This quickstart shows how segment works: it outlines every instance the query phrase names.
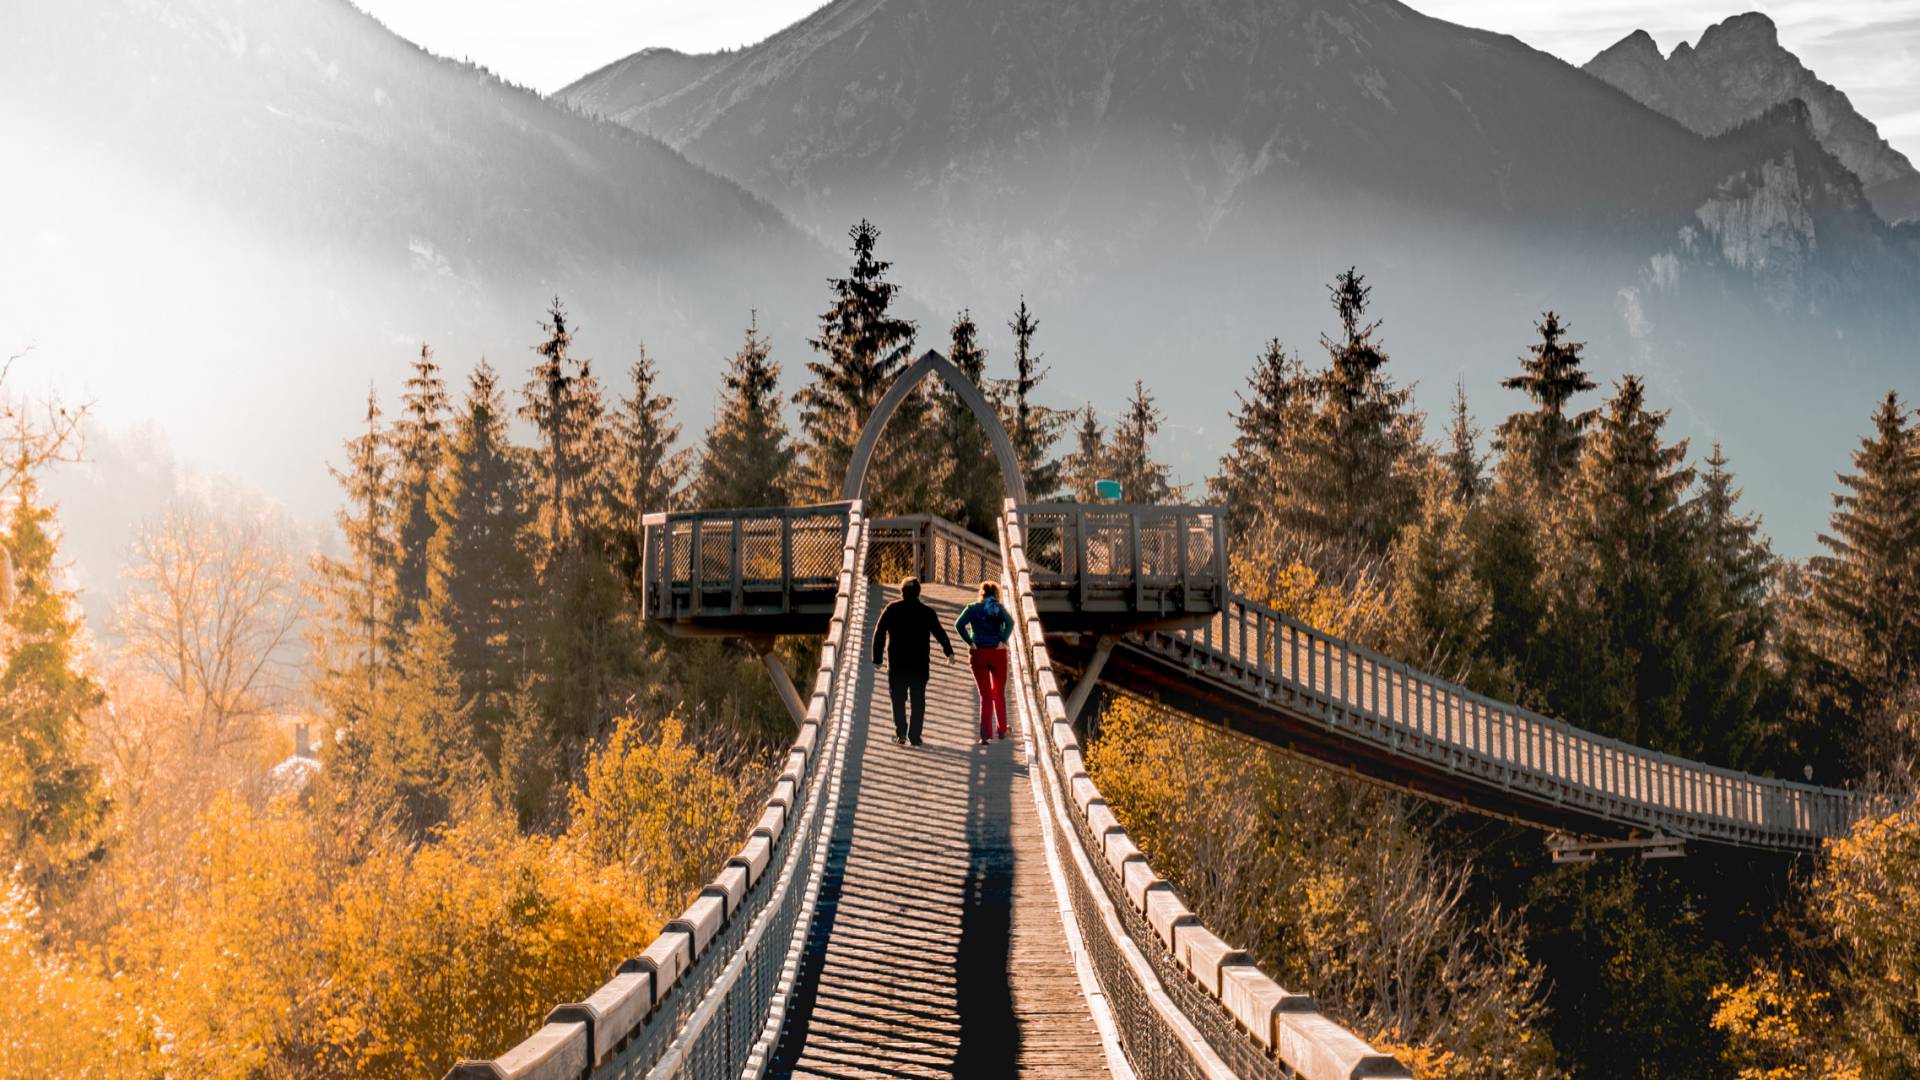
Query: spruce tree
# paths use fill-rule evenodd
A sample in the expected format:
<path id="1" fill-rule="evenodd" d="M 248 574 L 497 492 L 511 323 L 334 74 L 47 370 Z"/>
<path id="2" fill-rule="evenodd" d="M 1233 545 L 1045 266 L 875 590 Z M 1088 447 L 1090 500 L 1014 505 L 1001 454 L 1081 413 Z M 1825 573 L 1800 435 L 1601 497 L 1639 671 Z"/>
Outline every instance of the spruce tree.
<path id="1" fill-rule="evenodd" d="M 1008 325 L 1015 338 L 1015 378 L 996 382 L 994 393 L 1021 467 L 1028 499 L 1037 502 L 1053 499 L 1060 490 L 1062 464 L 1052 454 L 1063 434 L 1068 415 L 1033 401 L 1034 394 L 1047 372 L 1040 364 L 1042 356 L 1032 348 L 1039 325 L 1022 297 L 1014 318 Z"/>
<path id="2" fill-rule="evenodd" d="M 493 369 L 483 360 L 471 375 L 465 405 L 451 432 L 448 467 L 434 493 L 433 510 L 436 529 L 429 553 L 429 596 L 450 634 L 449 662 L 460 680 L 461 694 L 472 704 L 473 743 L 492 760 L 498 760 L 501 728 L 523 671 L 526 611 L 532 576 L 522 546 L 529 529 L 522 455 L 509 444 L 505 424 L 506 406 Z"/>
<path id="3" fill-rule="evenodd" d="M 1236 434 L 1230 450 L 1222 459 L 1219 474 L 1209 480 L 1210 498 L 1226 507 L 1228 526 L 1235 536 L 1244 536 L 1262 521 L 1271 520 L 1283 513 L 1282 503 L 1293 493 L 1302 445 L 1313 419 L 1316 388 L 1297 355 L 1288 353 L 1278 339 L 1271 339 L 1258 359 L 1245 391 L 1236 395 L 1240 405 L 1233 416 Z"/>
<path id="4" fill-rule="evenodd" d="M 1556 646 L 1555 701 L 1562 715 L 1578 725 L 1646 747 L 1697 757 L 1713 737 L 1691 708 L 1702 657 L 1694 621 L 1705 608 L 1696 519 L 1682 500 L 1695 475 L 1685 464 L 1686 443 L 1665 444 L 1660 436 L 1667 414 L 1647 409 L 1642 381 L 1628 375 L 1597 422 L 1554 528 L 1553 590 L 1548 633 Z"/>
<path id="5" fill-rule="evenodd" d="M 351 780 L 361 796 L 373 804 L 392 809 L 401 828 L 414 841 L 424 840 L 432 829 L 451 820 L 458 799 L 470 787 L 478 760 L 471 742 L 471 701 L 464 696 L 452 660 L 453 636 L 430 602 L 410 629 L 395 677 L 367 717 L 348 732 L 348 754 L 357 765 Z"/>
<path id="6" fill-rule="evenodd" d="M 422 345 L 404 389 L 402 413 L 392 428 L 391 442 L 393 455 L 397 606 L 394 614 L 396 635 L 403 635 L 428 599 L 428 546 L 435 528 L 431 508 L 432 493 L 444 468 L 449 404 L 445 383 L 430 346 Z"/>
<path id="7" fill-rule="evenodd" d="M 800 407 L 803 463 L 797 494 L 811 501 L 837 500 L 859 434 L 896 375 L 907 365 L 916 326 L 890 313 L 900 287 L 885 277 L 892 264 L 875 257 L 880 230 L 864 219 L 849 231 L 854 259 L 848 276 L 830 281 L 834 301 L 821 316 L 819 336 L 809 341 L 821 358 L 807 363 L 814 380 L 794 396 Z M 909 446 L 904 452 L 875 455 L 868 483 L 868 495 L 890 511 L 922 508 L 932 489 L 926 478 L 925 441 L 914 437 L 922 432 L 930 400 L 923 391 L 904 404 L 891 425 L 897 436 L 903 431 Z"/>
<path id="8" fill-rule="evenodd" d="M 616 679 L 637 662 L 637 649 L 623 620 L 626 606 L 625 588 L 612 564 L 610 470 L 603 401 L 589 361 L 574 355 L 564 309 L 557 298 L 549 308 L 545 340 L 534 349 L 538 357 L 523 397 L 522 416 L 536 429 L 532 491 L 535 504 L 537 605 L 535 623 L 536 695 L 558 747 L 575 758 L 597 731 Z"/>
<path id="9" fill-rule="evenodd" d="M 590 361 L 572 354 L 572 334 L 562 302 L 556 297 L 548 309 L 548 320 L 540 324 L 547 337 L 533 349 L 539 358 L 522 393 L 521 417 L 532 425 L 537 435 L 534 463 L 537 483 L 533 491 L 546 557 L 553 558 L 576 542 L 591 544 L 604 539 L 601 529 L 608 473 L 604 405 Z"/>
<path id="10" fill-rule="evenodd" d="M 778 394 L 779 365 L 771 359 L 769 340 L 757 330 L 757 318 L 751 321 L 740 349 L 730 360 L 723 378 L 723 389 L 713 422 L 707 430 L 695 485 L 695 500 L 702 508 L 741 508 L 781 506 L 788 502 L 796 452 L 790 444 Z"/>
<path id="11" fill-rule="evenodd" d="M 1550 563 L 1564 546 L 1550 543 L 1564 492 L 1580 463 L 1585 436 L 1597 413 L 1569 413 L 1572 397 L 1595 386 L 1581 367 L 1582 344 L 1564 341 L 1565 327 L 1554 312 L 1546 312 L 1537 327 L 1542 340 L 1530 348 L 1520 375 L 1503 381 L 1505 387 L 1526 392 L 1534 410 L 1514 414 L 1495 428 L 1494 449 L 1500 454 L 1491 482 L 1480 485 L 1472 521 L 1477 572 L 1493 596 L 1486 648 L 1491 659 L 1514 673 L 1520 693 L 1541 692 L 1557 677 L 1558 652 L 1542 638 L 1548 607 Z M 1462 483 L 1470 472 L 1461 449 L 1457 417 L 1453 448 L 1447 455 Z"/>
<path id="12" fill-rule="evenodd" d="M 344 492 L 346 503 L 336 518 L 347 551 L 344 560 L 323 556 L 316 559 L 323 613 L 314 634 L 322 693 L 335 715 L 349 726 L 367 713 L 396 661 L 400 643 L 396 636 L 398 548 L 395 539 L 394 487 L 391 458 L 376 397 L 370 387 L 365 414 L 365 431 L 347 443 L 347 468 L 331 470 Z"/>
<path id="13" fill-rule="evenodd" d="M 942 472 L 939 510 L 954 522 L 984 536 L 993 534 L 1004 489 L 991 441 L 970 407 L 955 393 L 944 387 L 940 388 L 941 436 L 949 466 Z M 977 327 L 968 311 L 962 311 L 952 324 L 949 359 L 977 388 L 985 388 L 986 350 L 979 344 Z"/>
<path id="14" fill-rule="evenodd" d="M 1741 491 L 1735 487 L 1729 460 L 1717 440 L 1705 462 L 1706 471 L 1701 477 L 1701 489 L 1690 503 L 1701 524 L 1705 560 L 1717 593 L 1722 597 L 1725 609 L 1736 623 L 1742 640 L 1756 644 L 1764 640 L 1772 622 L 1768 599 L 1777 564 L 1757 516 L 1738 512 Z"/>
<path id="15" fill-rule="evenodd" d="M 563 765 L 559 749 L 551 739 L 532 686 L 528 683 L 512 697 L 501 739 L 494 789 L 498 803 L 513 813 L 522 830 L 531 831 L 546 827 L 554 817 L 564 789 L 561 780 Z"/>
<path id="16" fill-rule="evenodd" d="M 1740 494 L 1721 446 L 1716 441 L 1701 478 L 1700 490 L 1687 505 L 1697 521 L 1703 579 L 1702 606 L 1689 621 L 1700 661 L 1696 700 L 1689 711 L 1701 720 L 1706 731 L 1705 751 L 1710 761 L 1748 769 L 1770 769 L 1783 763 L 1783 733 L 1775 721 L 1780 709 L 1765 651 L 1776 625 L 1772 588 L 1777 566 L 1756 516 L 1739 513 Z"/>
<path id="17" fill-rule="evenodd" d="M 6 860 L 37 898 L 46 899 L 70 889 L 105 852 L 109 803 L 97 768 L 87 762 L 83 744 L 86 715 L 105 704 L 105 693 L 82 668 L 81 626 L 74 595 L 59 584 L 54 511 L 40 502 L 31 460 L 17 460 L 3 542 L 13 567 L 13 600 L 0 615 L 0 824 L 0 838 Z"/>
<path id="18" fill-rule="evenodd" d="M 610 470 L 611 528 L 615 546 L 616 568 L 630 587 L 638 590 L 644 539 L 642 516 L 675 508 L 689 469 L 689 452 L 675 448 L 681 431 L 673 416 L 674 399 L 657 391 L 655 364 L 642 347 L 639 358 L 629 371 L 635 388 L 622 402 L 613 420 Z"/>
<path id="19" fill-rule="evenodd" d="M 1582 366 L 1583 343 L 1565 340 L 1567 329 L 1554 311 L 1546 311 L 1536 326 L 1541 340 L 1528 348 L 1521 374 L 1502 381 L 1505 388 L 1522 390 L 1535 405 L 1533 411 L 1514 414 L 1496 428 L 1495 448 L 1503 453 L 1502 468 L 1516 470 L 1518 477 L 1536 483 L 1547 496 L 1558 495 L 1579 463 L 1583 440 L 1596 415 L 1593 411 L 1569 413 L 1568 408 L 1574 395 L 1596 388 Z"/>
<path id="20" fill-rule="evenodd" d="M 1094 407 L 1090 403 L 1081 410 L 1079 424 L 1075 431 L 1075 449 L 1063 464 L 1064 480 L 1075 502 L 1094 502 L 1097 498 L 1096 484 L 1103 479 L 1110 479 L 1110 452 L 1106 442 L 1106 432 Z"/>
<path id="21" fill-rule="evenodd" d="M 1487 589 L 1490 603 L 1489 618 L 1484 637 L 1485 669 L 1502 670 L 1511 677 L 1510 697 L 1535 701 L 1557 671 L 1557 652 L 1543 635 L 1548 603 L 1547 568 L 1550 524 L 1542 521 L 1530 487 L 1496 482 L 1485 491 L 1466 519 L 1476 577 Z M 1487 693 L 1501 692 L 1498 686 L 1476 684 L 1474 688 Z"/>
<path id="22" fill-rule="evenodd" d="M 1394 609 L 1393 643 L 1397 653 L 1422 667 L 1482 689 L 1491 689 L 1503 680 L 1484 647 L 1492 615 L 1492 593 L 1474 572 L 1474 548 L 1468 532 L 1469 507 L 1460 496 L 1452 470 L 1443 465 L 1429 470 L 1424 483 L 1420 514 L 1396 541 L 1390 563 L 1394 577 Z"/>
<path id="23" fill-rule="evenodd" d="M 1341 328 L 1339 337 L 1321 337 L 1330 363 L 1319 379 L 1318 406 L 1302 467 L 1293 474 L 1301 498 L 1294 500 L 1289 524 L 1310 539 L 1352 549 L 1365 556 L 1382 556 L 1419 507 L 1418 477 L 1423 454 L 1419 418 L 1409 407 L 1411 391 L 1395 387 L 1384 370 L 1388 357 L 1376 338 L 1380 324 L 1366 320 L 1372 292 L 1356 269 L 1340 272 L 1329 290 Z"/>
<path id="24" fill-rule="evenodd" d="M 1464 380 L 1456 382 L 1456 392 L 1448 433 L 1447 445 L 1442 461 L 1454 500 L 1470 508 L 1485 490 L 1485 458 L 1478 449 L 1480 431 L 1474 424 L 1469 410 Z"/>
<path id="25" fill-rule="evenodd" d="M 1826 552 L 1810 560 L 1814 692 L 1827 735 L 1826 761 L 1885 753 L 1894 707 L 1913 691 L 1920 658 L 1920 462 L 1920 441 L 1906 406 L 1890 391 L 1873 415 L 1874 430 L 1853 454 L 1854 473 L 1841 476 L 1828 531 L 1818 537 Z"/>
<path id="26" fill-rule="evenodd" d="M 1111 478 L 1120 482 L 1123 501 L 1133 504 L 1155 504 L 1171 501 L 1181 493 L 1170 481 L 1171 468 L 1153 459 L 1152 440 L 1160 431 L 1164 418 L 1142 381 L 1136 380 L 1135 391 L 1113 433 L 1112 442 L 1106 456 L 1114 474 Z"/>

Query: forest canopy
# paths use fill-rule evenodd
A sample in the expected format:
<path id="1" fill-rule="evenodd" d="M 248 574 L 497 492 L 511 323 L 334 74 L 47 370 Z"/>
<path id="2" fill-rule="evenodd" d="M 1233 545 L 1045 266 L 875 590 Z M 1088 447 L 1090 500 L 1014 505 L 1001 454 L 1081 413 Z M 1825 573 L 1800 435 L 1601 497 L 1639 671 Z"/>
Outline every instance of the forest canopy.
<path id="1" fill-rule="evenodd" d="M 7 395 L 0 490 L 0 833 L 9 869 L 0 886 L 0 1076 L 417 1076 L 502 1052 L 648 942 L 740 843 L 769 787 L 790 720 L 752 654 L 733 645 L 669 638 L 641 617 L 638 588 L 646 513 L 832 499 L 862 424 L 917 346 L 939 347 L 1000 409 L 1034 499 L 1088 499 L 1107 480 L 1131 503 L 1206 497 L 1226 510 L 1235 588 L 1306 622 L 1492 695 L 1649 748 L 1756 773 L 1890 792 L 1882 811 L 1809 860 L 1706 850 L 1669 864 L 1610 857 L 1581 867 L 1550 867 L 1536 833 L 1392 793 L 1224 736 L 1154 703 L 1114 695 L 1088 725 L 1088 762 L 1118 816 L 1209 924 L 1250 948 L 1269 972 L 1431 1077 L 1894 1076 L 1920 1071 L 1920 834 L 1912 792 L 1920 654 L 1920 428 L 1894 393 L 1874 405 L 1815 558 L 1781 559 L 1742 502 L 1730 455 L 1677 440 L 1641 378 L 1596 385 L 1575 329 L 1551 311 L 1516 332 L 1507 416 L 1483 429 L 1462 389 L 1441 424 L 1421 414 L 1392 364 L 1382 298 L 1357 268 L 1333 276 L 1326 333 L 1309 352 L 1267 341 L 1230 408 L 1236 437 L 1212 476 L 1188 485 L 1156 453 L 1165 419 L 1145 381 L 1075 410 L 1047 403 L 1041 316 L 1023 300 L 1007 317 L 1013 355 L 989 356 L 975 311 L 958 310 L 934 343 L 902 316 L 877 227 L 851 228 L 848 275 L 832 280 L 805 360 L 779 359 L 750 313 L 735 352 L 718 358 L 627 356 L 611 391 L 555 298 L 522 373 L 481 363 L 451 378 L 429 345 L 407 351 L 399 395 L 343 418 L 336 537 L 317 545 L 261 500 L 185 490 L 138 528 L 110 626 L 87 627 L 60 556 L 62 533 L 41 481 L 79 455 L 77 409 Z M 932 512 L 990 536 L 1002 492 L 982 431 L 950 390 L 922 383 L 889 429 L 868 493 L 875 512 Z M 658 380 L 660 363 L 715 364 L 713 422 L 689 436 Z M 802 671 L 817 645 L 795 638 L 778 647 Z"/>

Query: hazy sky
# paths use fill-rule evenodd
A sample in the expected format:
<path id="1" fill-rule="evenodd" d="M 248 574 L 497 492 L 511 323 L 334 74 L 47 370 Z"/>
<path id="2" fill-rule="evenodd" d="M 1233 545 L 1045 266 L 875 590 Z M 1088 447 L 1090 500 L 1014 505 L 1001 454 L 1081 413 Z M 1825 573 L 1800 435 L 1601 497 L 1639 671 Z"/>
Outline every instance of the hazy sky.
<path id="1" fill-rule="evenodd" d="M 687 51 L 710 51 L 755 43 L 823 4 L 822 0 L 485 0 L 357 0 L 398 33 L 440 54 L 472 59 L 517 82 L 550 92 L 595 68 L 646 46 L 668 46 Z M 1826 80 L 1840 87 L 1895 146 L 1920 163 L 1920 0 L 1779 0 L 1761 7 L 1780 25 L 1782 40 Z M 1431 15 L 1512 34 L 1577 65 L 1634 29 L 1647 29 L 1667 52 L 1681 40 L 1694 41 L 1705 27 L 1747 7 L 1694 0 L 1415 0 L 1413 6 Z"/>

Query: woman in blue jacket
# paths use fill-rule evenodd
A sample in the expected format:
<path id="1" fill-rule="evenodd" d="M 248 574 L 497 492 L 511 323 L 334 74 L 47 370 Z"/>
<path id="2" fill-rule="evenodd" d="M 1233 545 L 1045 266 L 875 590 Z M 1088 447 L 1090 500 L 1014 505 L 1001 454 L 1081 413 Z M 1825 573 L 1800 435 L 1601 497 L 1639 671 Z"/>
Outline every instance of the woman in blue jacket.
<path id="1" fill-rule="evenodd" d="M 990 581 L 981 583 L 979 600 L 965 608 L 956 619 L 955 630 L 971 648 L 970 666 L 978 685 L 981 699 L 980 742 L 985 745 L 994 737 L 1005 738 L 1008 732 L 1005 696 L 1005 686 L 1008 670 L 1008 655 L 1005 645 L 1013 628 L 1013 619 L 999 601 L 997 584 Z"/>

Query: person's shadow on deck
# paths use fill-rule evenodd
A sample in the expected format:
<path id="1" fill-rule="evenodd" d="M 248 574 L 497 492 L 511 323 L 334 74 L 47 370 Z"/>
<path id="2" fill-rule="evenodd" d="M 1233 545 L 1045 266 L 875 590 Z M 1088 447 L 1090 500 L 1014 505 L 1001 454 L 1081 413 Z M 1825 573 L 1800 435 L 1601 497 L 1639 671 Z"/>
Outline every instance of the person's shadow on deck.
<path id="1" fill-rule="evenodd" d="M 855 822 L 865 792 L 875 805 L 916 799 L 912 775 L 869 775 L 869 766 L 893 771 L 916 758 L 938 770 L 966 769 L 967 785 L 964 831 L 967 855 L 966 873 L 959 897 L 928 896 L 928 900 L 963 901 L 957 948 L 951 956 L 926 955 L 929 964 L 950 964 L 959 1030 L 953 1061 L 936 1065 L 926 1057 L 926 1047 L 902 1045 L 900 1057 L 889 1065 L 846 1060 L 873 1054 L 873 1048 L 803 1063 L 806 1075 L 917 1077 L 945 1073 L 961 1077 L 1002 1077 L 1015 1075 L 1021 1042 L 1009 985 L 1013 875 L 1011 816 L 1012 742 L 975 747 L 971 735 L 977 724 L 977 696 L 962 695 L 959 715 L 951 696 L 929 693 L 926 747 L 904 748 L 893 745 L 884 676 L 872 664 L 860 663 L 853 688 L 859 707 L 848 735 L 847 755 L 818 897 L 784 1024 L 767 1075 L 791 1078 L 813 1039 L 833 1040 L 834 1034 L 814 1029 L 829 944 L 840 921 Z M 917 929 L 908 922 L 922 916 L 909 904 L 899 914 L 903 936 Z M 897 884 L 903 894 L 914 888 L 916 875 L 904 875 Z M 878 588 L 869 598 L 870 610 L 877 611 L 886 598 Z M 880 964 L 903 963 L 904 952 L 884 958 Z M 954 730 L 965 736 L 965 747 L 950 744 Z M 869 754 L 888 756 L 885 762 L 869 761 Z M 883 1036 L 876 1030 L 864 1034 L 866 1041 Z"/>

